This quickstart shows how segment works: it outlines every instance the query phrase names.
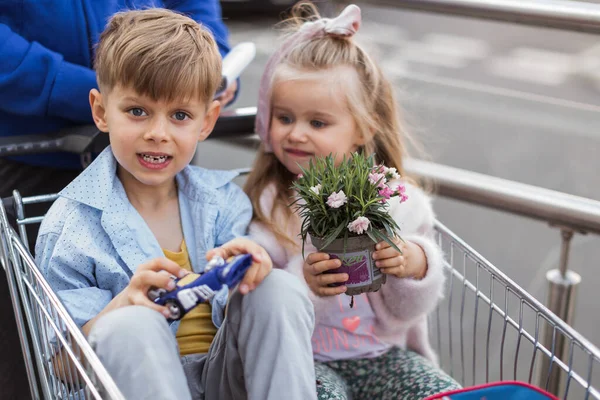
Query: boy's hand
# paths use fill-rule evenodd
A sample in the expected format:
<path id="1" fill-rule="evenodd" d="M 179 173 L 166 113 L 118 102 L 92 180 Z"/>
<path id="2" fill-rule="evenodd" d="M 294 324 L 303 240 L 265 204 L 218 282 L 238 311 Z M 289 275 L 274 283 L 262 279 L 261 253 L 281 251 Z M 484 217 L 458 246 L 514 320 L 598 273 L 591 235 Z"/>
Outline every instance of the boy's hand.
<path id="1" fill-rule="evenodd" d="M 168 291 L 175 289 L 175 283 L 171 276 L 182 278 L 190 272 L 182 268 L 176 263 L 166 258 L 156 258 L 141 265 L 137 268 L 129 284 L 119 295 L 121 298 L 120 306 L 136 305 L 140 305 L 148 307 L 162 313 L 166 318 L 170 317 L 170 313 L 167 307 L 158 305 L 151 301 L 148 297 L 148 291 L 153 287 L 158 288 L 162 288 Z"/>
<path id="2" fill-rule="evenodd" d="M 330 284 L 337 283 L 345 283 L 349 278 L 348 273 L 323 273 L 329 270 L 341 267 L 341 261 L 338 259 L 330 259 L 329 253 L 310 253 L 304 262 L 303 273 L 306 281 L 311 290 L 318 296 L 334 296 L 346 292 L 346 286 L 329 287 Z"/>
<path id="3" fill-rule="evenodd" d="M 399 247 L 403 254 L 401 254 L 386 242 L 382 241 L 376 245 L 376 250 L 373 254 L 373 258 L 376 262 L 375 265 L 385 274 L 389 274 L 399 278 L 405 278 L 422 279 L 425 275 L 427 271 L 427 260 L 423 250 L 420 246 L 412 242 L 404 242 L 399 239 L 394 239 L 394 243 Z"/>
<path id="4" fill-rule="evenodd" d="M 242 281 L 239 286 L 239 293 L 246 294 L 255 289 L 264 279 L 272 269 L 272 262 L 270 257 L 264 248 L 249 239 L 242 238 L 238 238 L 230 241 L 220 247 L 208 251 L 206 255 L 207 260 L 211 259 L 215 256 L 221 256 L 223 259 L 240 254 L 252 254 L 254 262 L 247 271 Z"/>

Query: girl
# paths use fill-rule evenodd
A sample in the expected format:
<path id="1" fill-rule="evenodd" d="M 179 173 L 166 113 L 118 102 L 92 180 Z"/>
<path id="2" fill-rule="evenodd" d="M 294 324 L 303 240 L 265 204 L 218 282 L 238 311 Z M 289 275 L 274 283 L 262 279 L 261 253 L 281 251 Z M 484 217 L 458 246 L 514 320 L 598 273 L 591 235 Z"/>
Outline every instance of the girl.
<path id="1" fill-rule="evenodd" d="M 275 265 L 303 278 L 310 288 L 316 314 L 316 325 L 312 340 L 317 376 L 318 399 L 362 399 L 385 398 L 421 399 L 460 386 L 436 367 L 437 360 L 427 337 L 427 317 L 442 296 L 444 278 L 441 251 L 431 238 L 434 217 L 429 198 L 418 188 L 405 182 L 407 200 L 402 204 L 391 202 L 390 212 L 401 228 L 405 242 L 397 242 L 403 252 L 403 256 L 384 242 L 378 244 L 373 258 L 389 279 L 380 291 L 357 297 L 354 308 L 350 308 L 345 286 L 329 287 L 330 283 L 345 282 L 348 274 L 322 274 L 339 266 L 341 262 L 316 251 L 309 241 L 305 244 L 306 260 L 301 252 L 299 216 L 289 206 L 294 195 L 290 187 L 294 179 L 313 157 L 335 154 L 338 159 L 358 150 L 376 154 L 377 161 L 395 169 L 390 172 L 402 174 L 406 151 L 391 86 L 374 62 L 352 38 L 361 24 L 360 9 L 352 4 L 333 20 L 319 18 L 313 7 L 296 8 L 314 13 L 308 22 L 298 23 L 269 61 L 261 81 L 256 127 L 263 144 L 245 188 L 254 206 L 251 236 L 269 252 Z"/>

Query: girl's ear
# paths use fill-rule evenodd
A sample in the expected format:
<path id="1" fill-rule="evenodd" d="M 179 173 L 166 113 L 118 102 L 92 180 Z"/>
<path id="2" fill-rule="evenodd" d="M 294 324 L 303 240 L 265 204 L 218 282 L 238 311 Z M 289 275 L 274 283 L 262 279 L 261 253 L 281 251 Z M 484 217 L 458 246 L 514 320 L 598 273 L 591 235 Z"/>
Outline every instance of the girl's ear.
<path id="1" fill-rule="evenodd" d="M 207 138 L 212 131 L 219 116 L 221 108 L 220 101 L 213 101 L 209 106 L 205 115 L 203 125 L 198 138 L 198 141 L 202 141 Z"/>
<path id="2" fill-rule="evenodd" d="M 89 96 L 89 100 L 93 119 L 95 124 L 100 131 L 104 132 L 108 132 L 108 126 L 106 120 L 106 109 L 103 103 L 103 98 L 101 93 L 96 89 L 91 89 Z"/>

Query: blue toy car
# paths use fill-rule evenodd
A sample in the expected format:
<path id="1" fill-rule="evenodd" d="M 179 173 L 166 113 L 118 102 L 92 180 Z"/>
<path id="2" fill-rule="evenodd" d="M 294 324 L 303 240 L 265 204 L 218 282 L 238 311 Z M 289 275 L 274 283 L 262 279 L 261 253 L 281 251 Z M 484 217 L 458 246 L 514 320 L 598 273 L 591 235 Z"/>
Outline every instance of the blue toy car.
<path id="1" fill-rule="evenodd" d="M 242 279 L 248 269 L 252 264 L 252 254 L 243 254 L 228 258 L 226 261 L 221 257 L 215 257 L 206 266 L 205 271 L 201 274 L 192 273 L 180 279 L 175 279 L 176 284 L 176 288 L 169 292 L 162 288 L 156 289 L 151 289 L 148 293 L 149 298 L 157 304 L 167 306 L 171 312 L 171 316 L 170 320 L 179 320 L 188 312 L 201 303 L 208 301 L 225 285 L 231 288 L 238 284 Z"/>

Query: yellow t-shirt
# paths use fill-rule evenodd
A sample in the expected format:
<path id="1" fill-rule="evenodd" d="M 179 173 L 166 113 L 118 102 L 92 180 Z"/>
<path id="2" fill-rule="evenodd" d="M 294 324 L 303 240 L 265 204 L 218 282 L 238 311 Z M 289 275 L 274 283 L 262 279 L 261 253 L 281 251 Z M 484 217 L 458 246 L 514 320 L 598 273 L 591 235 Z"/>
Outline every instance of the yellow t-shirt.
<path id="1" fill-rule="evenodd" d="M 211 307 L 209 303 L 202 303 L 188 312 L 181 321 L 176 336 L 180 351 L 180 355 L 185 355 L 199 353 L 207 353 L 212 342 L 216 334 L 217 329 L 212 322 L 212 318 Z M 192 271 L 188 251 L 184 240 L 180 252 L 173 252 L 163 249 L 165 256 L 176 263 L 183 268 Z"/>

